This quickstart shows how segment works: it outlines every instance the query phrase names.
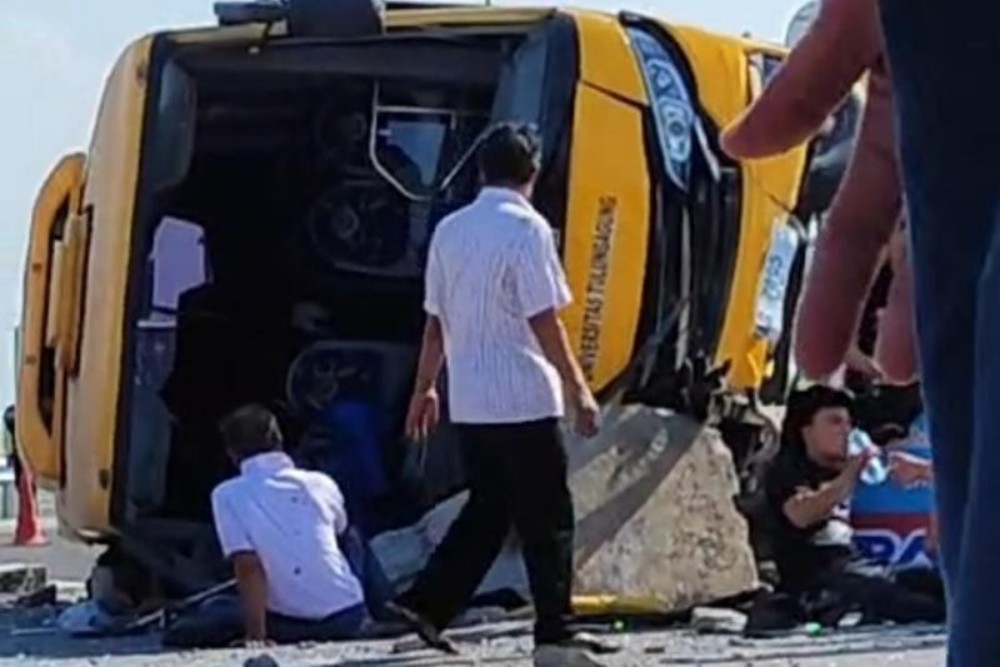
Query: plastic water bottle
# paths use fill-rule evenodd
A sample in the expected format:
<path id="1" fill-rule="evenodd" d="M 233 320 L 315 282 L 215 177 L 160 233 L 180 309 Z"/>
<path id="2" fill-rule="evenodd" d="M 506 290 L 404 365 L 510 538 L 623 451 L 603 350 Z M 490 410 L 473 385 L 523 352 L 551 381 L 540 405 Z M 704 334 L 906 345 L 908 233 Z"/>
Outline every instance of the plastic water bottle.
<path id="1" fill-rule="evenodd" d="M 860 474 L 860 480 L 864 483 L 870 485 L 877 485 L 885 482 L 889 474 L 888 469 L 881 455 L 881 450 L 871 440 L 865 431 L 858 429 L 853 429 L 848 438 L 848 451 L 850 456 L 856 456 L 867 450 L 874 452 L 873 456 Z"/>

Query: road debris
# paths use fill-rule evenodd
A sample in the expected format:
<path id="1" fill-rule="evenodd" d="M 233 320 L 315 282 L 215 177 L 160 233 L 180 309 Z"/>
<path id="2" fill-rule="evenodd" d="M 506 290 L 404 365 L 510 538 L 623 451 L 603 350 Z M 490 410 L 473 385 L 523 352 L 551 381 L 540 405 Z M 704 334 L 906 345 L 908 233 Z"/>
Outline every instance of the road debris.
<path id="1" fill-rule="evenodd" d="M 747 615 L 734 610 L 703 607 L 692 610 L 691 626 L 694 631 L 701 633 L 732 634 L 741 634 L 745 629 L 747 622 Z"/>
<path id="2" fill-rule="evenodd" d="M 18 597 L 14 603 L 17 607 L 37 607 L 53 605 L 57 604 L 59 591 L 57 586 L 53 583 L 32 592 L 27 593 Z"/>
<path id="3" fill-rule="evenodd" d="M 45 587 L 48 583 L 48 569 L 43 565 L 19 563 L 10 563 L 8 564 L 0 564 L 0 594 L 18 596 L 33 593 Z"/>

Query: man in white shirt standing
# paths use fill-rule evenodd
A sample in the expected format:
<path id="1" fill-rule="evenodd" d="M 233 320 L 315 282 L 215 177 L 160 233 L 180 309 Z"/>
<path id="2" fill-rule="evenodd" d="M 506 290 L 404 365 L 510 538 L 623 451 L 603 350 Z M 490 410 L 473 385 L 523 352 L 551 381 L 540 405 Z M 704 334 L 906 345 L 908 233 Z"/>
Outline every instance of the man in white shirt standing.
<path id="1" fill-rule="evenodd" d="M 540 141 L 532 128 L 506 123 L 494 127 L 480 146 L 478 158 L 483 187 L 475 202 L 445 218 L 435 230 L 430 246 L 426 277 L 425 309 L 427 316 L 417 378 L 407 420 L 408 435 L 417 440 L 425 438 L 438 422 L 439 402 L 436 386 L 442 365 L 447 359 L 450 419 L 460 430 L 470 489 L 469 500 L 412 588 L 390 605 L 428 644 L 447 652 L 456 650 L 441 633 L 472 596 L 499 553 L 512 525 L 519 533 L 536 613 L 536 664 L 596 664 L 587 654 L 614 649 L 570 630 L 574 512 L 567 480 L 567 462 L 559 421 L 564 415 L 564 395 L 572 405 L 577 432 L 590 437 L 598 432 L 598 407 L 572 351 L 558 313 L 572 301 L 549 223 L 529 203 L 540 166 Z"/>
<path id="2" fill-rule="evenodd" d="M 208 601 L 198 612 L 172 627 L 163 641 L 172 646 L 225 646 L 242 638 L 248 643 L 323 641 L 355 638 L 366 617 L 363 588 L 338 542 L 349 529 L 343 496 L 335 482 L 323 473 L 299 469 L 282 449 L 282 438 L 275 416 L 263 406 L 249 404 L 226 418 L 221 425 L 224 444 L 242 474 L 219 485 L 212 493 L 213 515 L 223 554 L 232 561 L 240 600 L 230 595 Z"/>

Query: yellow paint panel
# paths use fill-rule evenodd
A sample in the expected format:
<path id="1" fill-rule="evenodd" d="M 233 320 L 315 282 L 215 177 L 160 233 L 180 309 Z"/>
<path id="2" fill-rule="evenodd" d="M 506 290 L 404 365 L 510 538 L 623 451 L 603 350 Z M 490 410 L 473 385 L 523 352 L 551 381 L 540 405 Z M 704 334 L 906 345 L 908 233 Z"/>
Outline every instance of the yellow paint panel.
<path id="1" fill-rule="evenodd" d="M 66 206 L 64 225 L 79 209 L 79 193 L 83 180 L 85 157 L 81 152 L 63 157 L 53 169 L 37 197 L 32 218 L 27 262 L 24 275 L 20 357 L 17 362 L 19 376 L 16 419 L 17 439 L 21 451 L 41 487 L 49 489 L 57 488 L 62 469 L 61 444 L 58 431 L 63 405 L 63 398 L 59 389 L 63 380 L 57 378 L 52 406 L 41 406 L 39 400 L 43 348 L 53 348 L 57 341 L 59 292 L 61 273 L 60 254 L 56 248 L 50 252 L 50 242 L 61 212 Z M 49 430 L 43 417 L 46 408 L 53 413 L 53 429 Z"/>
<path id="2" fill-rule="evenodd" d="M 716 364 L 732 361 L 728 382 L 733 389 L 760 388 L 769 370 L 770 345 L 755 334 L 754 321 L 763 265 L 769 248 L 773 226 L 784 222 L 788 211 L 794 207 L 806 161 L 806 149 L 804 145 L 781 156 L 766 160 L 741 163 L 742 178 L 741 235 L 734 277 L 719 347 L 716 351 Z M 742 39 L 722 36 L 695 28 L 663 25 L 678 42 L 690 61 L 696 76 L 701 104 L 718 128 L 724 128 L 737 119 L 760 89 L 751 73 L 750 54 L 756 52 L 780 54 L 780 49 L 769 47 L 762 48 Z"/>
<path id="3" fill-rule="evenodd" d="M 647 95 L 637 61 L 623 28 L 615 17 L 603 14 L 578 10 L 566 10 L 576 23 L 578 36 L 581 80 L 593 86 L 641 104 L 647 104 Z"/>
<path id="4" fill-rule="evenodd" d="M 678 43 L 687 57 L 696 77 L 700 102 L 717 127 L 724 127 L 741 113 L 747 107 L 749 78 L 746 56 L 740 40 L 694 28 L 662 25 Z"/>
<path id="5" fill-rule="evenodd" d="M 83 203 L 93 207 L 82 321 L 81 346 L 78 375 L 69 381 L 67 390 L 66 451 L 66 484 L 59 495 L 61 518 L 73 532 L 108 532 L 121 370 L 127 277 L 130 255 L 148 71 L 152 38 L 143 38 L 129 47 L 119 59 L 107 81 L 89 151 Z"/>
<path id="6" fill-rule="evenodd" d="M 594 389 L 603 388 L 627 367 L 631 359 L 640 311 L 646 264 L 650 216 L 650 186 L 645 152 L 641 109 L 585 85 L 577 87 L 565 239 L 565 266 L 575 300 L 563 315 L 570 338 Z"/>

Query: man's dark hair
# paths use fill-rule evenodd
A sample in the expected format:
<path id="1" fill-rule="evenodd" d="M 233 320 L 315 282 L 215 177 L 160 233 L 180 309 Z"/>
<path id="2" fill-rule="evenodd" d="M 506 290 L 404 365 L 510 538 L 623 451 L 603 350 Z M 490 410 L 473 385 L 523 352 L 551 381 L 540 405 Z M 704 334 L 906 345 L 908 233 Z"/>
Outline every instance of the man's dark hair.
<path id="1" fill-rule="evenodd" d="M 3 416 L 4 424 L 6 428 L 12 436 L 15 432 L 15 406 L 13 405 L 7 407 Z"/>
<path id="2" fill-rule="evenodd" d="M 492 127 L 478 149 L 478 164 L 485 185 L 503 185 L 522 186 L 531 181 L 537 174 L 540 168 L 541 156 L 541 141 L 535 128 L 529 124 L 502 122 Z"/>
<path id="3" fill-rule="evenodd" d="M 259 404 L 249 404 L 238 409 L 227 416 L 221 421 L 219 426 L 224 445 L 228 451 L 240 460 L 262 453 L 281 449 L 283 439 L 276 416 L 265 407 Z"/>
<path id="4" fill-rule="evenodd" d="M 854 397 L 849 391 L 835 388 L 825 385 L 814 385 L 802 390 L 793 391 L 790 395 L 787 402 L 781 437 L 783 449 L 790 449 L 800 451 L 804 449 L 804 442 L 802 436 L 802 430 L 811 424 L 817 413 L 824 409 L 831 408 L 845 408 L 853 414 L 855 402 Z"/>

